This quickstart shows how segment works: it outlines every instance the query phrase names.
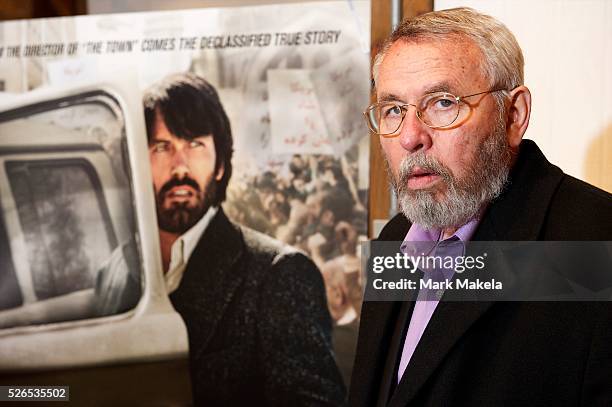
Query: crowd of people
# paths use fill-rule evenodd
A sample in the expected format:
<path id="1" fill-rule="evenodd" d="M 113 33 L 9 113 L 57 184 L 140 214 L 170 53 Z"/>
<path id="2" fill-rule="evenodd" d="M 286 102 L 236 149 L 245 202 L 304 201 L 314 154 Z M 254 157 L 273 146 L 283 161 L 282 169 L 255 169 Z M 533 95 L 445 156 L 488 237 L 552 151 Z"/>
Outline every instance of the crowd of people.
<path id="1" fill-rule="evenodd" d="M 356 160 L 350 160 L 350 153 L 339 158 L 320 155 L 293 155 L 283 167 L 256 174 L 237 175 L 228 189 L 228 199 L 224 207 L 230 217 L 236 222 L 274 237 L 307 253 L 317 265 L 323 276 L 326 288 L 328 307 L 335 324 L 334 339 L 339 366 L 347 381 L 349 381 L 362 297 L 362 281 L 358 251 L 358 242 L 367 235 L 367 216 L 365 206 L 365 192 L 357 189 L 357 173 Z"/>

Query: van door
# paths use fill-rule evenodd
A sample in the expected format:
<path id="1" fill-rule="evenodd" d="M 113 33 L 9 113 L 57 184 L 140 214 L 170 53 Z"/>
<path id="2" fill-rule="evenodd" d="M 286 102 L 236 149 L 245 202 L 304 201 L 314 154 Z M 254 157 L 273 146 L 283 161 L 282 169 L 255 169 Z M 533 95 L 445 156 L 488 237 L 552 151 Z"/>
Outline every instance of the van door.
<path id="1" fill-rule="evenodd" d="M 71 90 L 34 92 L 5 101 L 0 109 L 0 385 L 70 385 L 70 401 L 79 405 L 191 405 L 191 395 L 187 358 L 188 344 L 185 324 L 172 307 L 165 292 L 143 116 L 139 94 L 116 85 L 98 85 Z"/>

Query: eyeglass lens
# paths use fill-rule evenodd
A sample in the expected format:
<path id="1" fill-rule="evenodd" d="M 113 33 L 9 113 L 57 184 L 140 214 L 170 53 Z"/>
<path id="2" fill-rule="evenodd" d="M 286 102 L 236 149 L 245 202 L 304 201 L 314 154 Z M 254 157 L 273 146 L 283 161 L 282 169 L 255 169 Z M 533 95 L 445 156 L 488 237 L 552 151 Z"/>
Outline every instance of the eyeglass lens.
<path id="1" fill-rule="evenodd" d="M 457 97 L 451 94 L 445 93 L 436 93 L 426 95 L 420 99 L 417 105 L 417 116 L 422 122 L 431 127 L 443 127 L 448 126 L 454 122 L 459 115 L 460 106 Z M 368 119 L 370 128 L 377 133 L 383 135 L 393 134 L 398 131 L 410 105 L 393 102 L 386 102 L 371 106 L 366 115 Z"/>

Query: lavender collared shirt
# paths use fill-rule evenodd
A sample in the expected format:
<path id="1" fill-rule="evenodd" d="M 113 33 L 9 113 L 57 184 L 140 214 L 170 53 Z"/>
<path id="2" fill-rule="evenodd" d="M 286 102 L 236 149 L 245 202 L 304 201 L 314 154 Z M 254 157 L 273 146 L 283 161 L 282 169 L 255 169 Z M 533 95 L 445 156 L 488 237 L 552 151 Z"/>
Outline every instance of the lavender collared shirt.
<path id="1" fill-rule="evenodd" d="M 455 257 L 463 255 L 464 247 L 463 243 L 469 241 L 474 233 L 480 221 L 480 217 L 476 217 L 458 229 L 452 237 L 440 241 L 444 233 L 440 230 L 425 230 L 416 224 L 412 224 L 401 246 L 401 250 L 404 254 L 411 255 L 409 246 L 409 242 L 424 242 L 418 246 L 421 249 L 425 248 L 425 255 L 434 255 L 444 257 L 448 256 Z M 439 302 L 439 296 L 426 289 L 420 290 L 414 307 L 404 343 L 400 362 L 397 374 L 397 382 L 399 383 L 417 346 L 420 339 Z M 443 269 L 441 278 L 449 280 L 453 277 L 454 270 Z M 463 244 L 442 244 L 458 240 Z M 425 245 L 425 242 L 431 242 L 431 245 Z"/>

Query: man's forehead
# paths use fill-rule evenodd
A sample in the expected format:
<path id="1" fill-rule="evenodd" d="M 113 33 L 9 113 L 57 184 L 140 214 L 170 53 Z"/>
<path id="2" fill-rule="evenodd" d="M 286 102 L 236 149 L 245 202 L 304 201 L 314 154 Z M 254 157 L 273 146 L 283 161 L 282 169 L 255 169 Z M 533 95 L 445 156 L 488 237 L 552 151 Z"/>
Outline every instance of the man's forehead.
<path id="1" fill-rule="evenodd" d="M 433 53 L 453 55 L 461 57 L 468 57 L 479 59 L 484 56 L 478 44 L 472 39 L 468 37 L 460 35 L 451 35 L 443 37 L 421 37 L 413 39 L 399 39 L 392 44 L 388 49 L 386 55 L 403 50 L 409 50 L 410 54 L 419 51 L 427 53 Z"/>
<path id="2" fill-rule="evenodd" d="M 456 92 L 457 86 L 446 80 L 443 80 L 438 82 L 425 83 L 421 83 L 419 89 L 419 95 L 423 95 L 440 92 L 452 93 Z M 389 101 L 402 101 L 405 96 L 401 94 L 401 92 L 396 93 L 382 89 L 378 93 L 378 100 L 382 102 Z"/>
<path id="3" fill-rule="evenodd" d="M 473 88 L 479 88 L 487 80 L 482 77 L 482 54 L 480 50 L 472 41 L 459 39 L 443 41 L 398 41 L 389 48 L 381 64 L 377 86 L 377 95 L 379 100 L 404 100 L 408 95 L 412 98 L 435 92 L 447 92 L 460 95 L 464 91 L 471 92 Z"/>

